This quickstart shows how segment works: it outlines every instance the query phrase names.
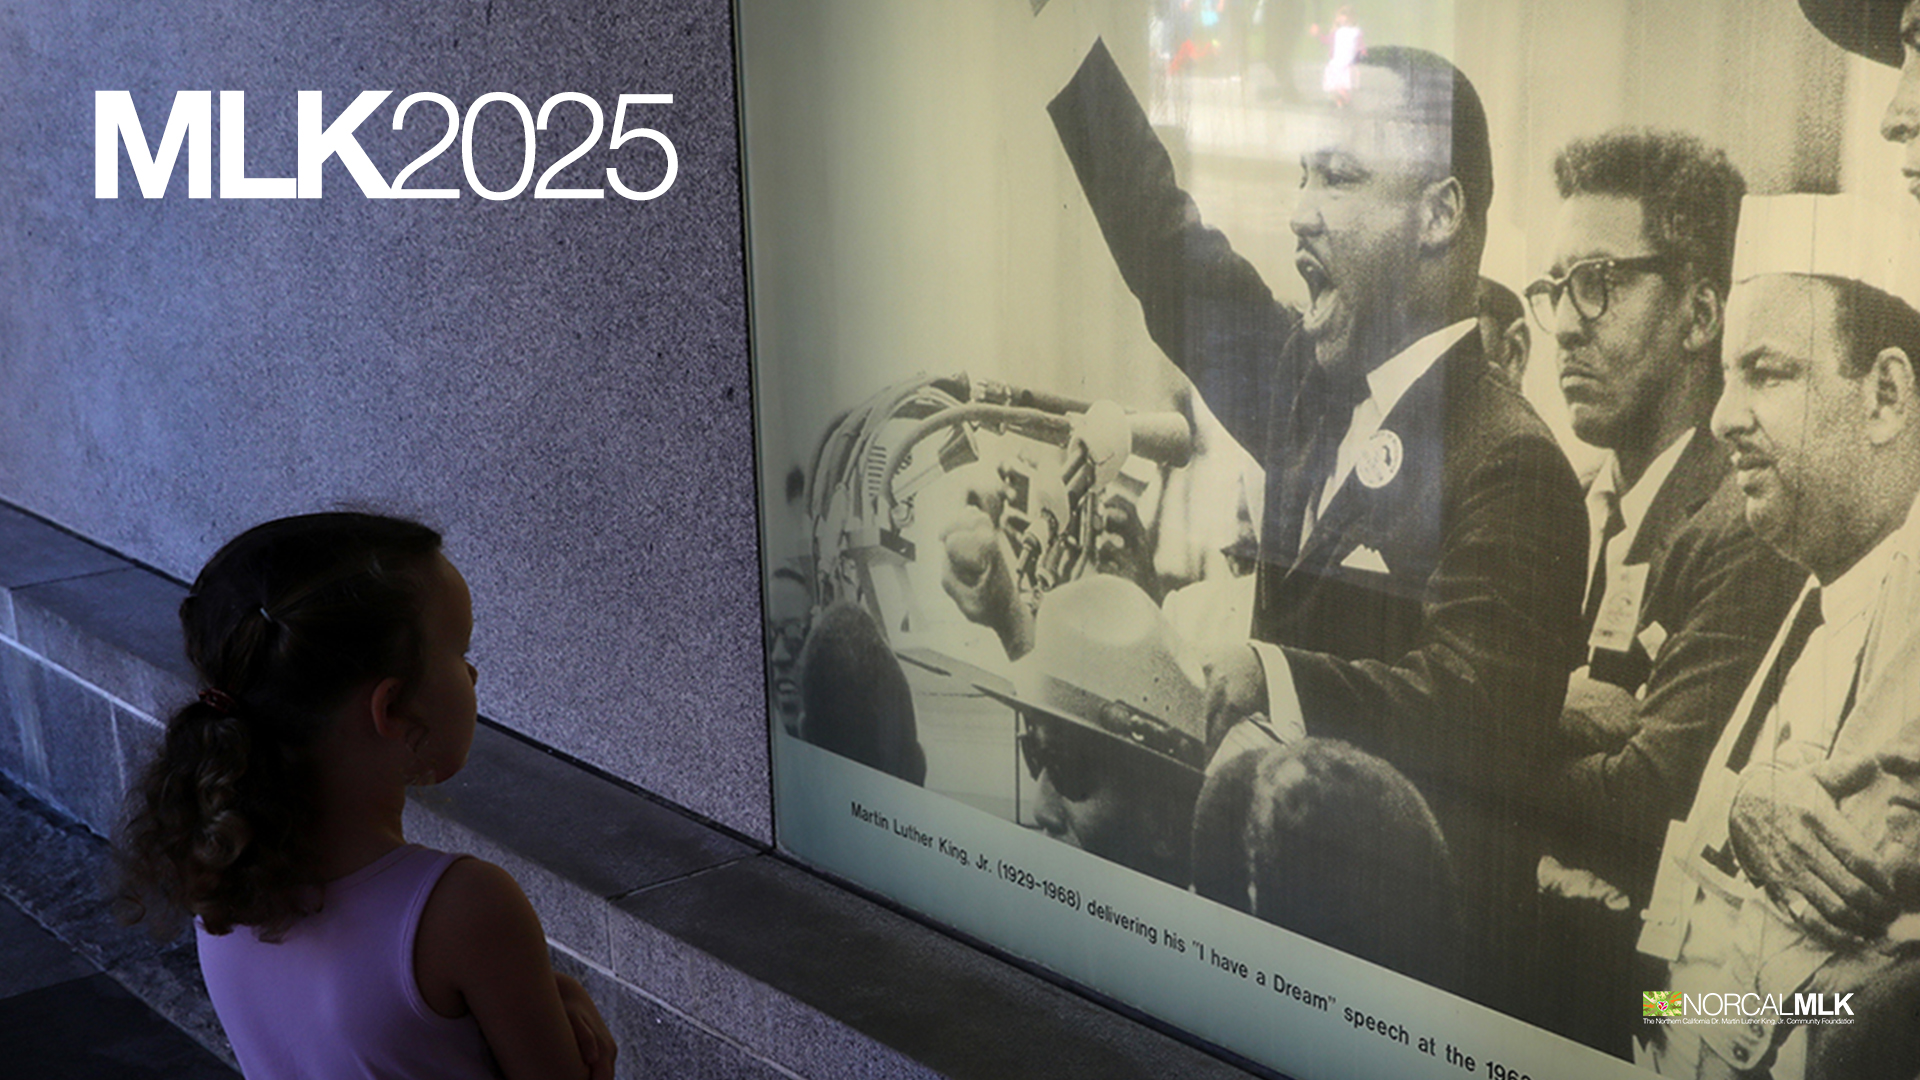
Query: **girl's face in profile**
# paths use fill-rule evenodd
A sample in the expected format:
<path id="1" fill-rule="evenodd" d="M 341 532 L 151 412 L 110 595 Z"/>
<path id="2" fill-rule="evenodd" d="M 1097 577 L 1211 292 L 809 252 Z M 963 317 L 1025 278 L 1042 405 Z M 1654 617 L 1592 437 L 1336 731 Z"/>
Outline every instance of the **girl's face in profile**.
<path id="1" fill-rule="evenodd" d="M 473 740 L 477 709 L 476 691 L 477 671 L 467 660 L 473 624 L 470 592 L 460 572 L 443 556 L 436 556 L 423 617 L 422 658 L 418 677 L 409 691 L 405 706 L 411 718 L 425 727 L 427 734 L 417 748 L 432 773 L 425 783 L 439 783 L 455 775 L 464 765 Z"/>

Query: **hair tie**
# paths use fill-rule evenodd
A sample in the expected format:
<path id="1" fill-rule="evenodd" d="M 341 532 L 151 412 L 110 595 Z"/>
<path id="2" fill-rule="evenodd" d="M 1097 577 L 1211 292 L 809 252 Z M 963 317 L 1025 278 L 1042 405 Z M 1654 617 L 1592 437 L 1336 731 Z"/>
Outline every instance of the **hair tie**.
<path id="1" fill-rule="evenodd" d="M 238 709 L 238 704 L 234 698 L 220 689 L 210 687 L 200 691 L 198 696 L 201 702 L 221 715 L 231 717 L 235 715 Z"/>

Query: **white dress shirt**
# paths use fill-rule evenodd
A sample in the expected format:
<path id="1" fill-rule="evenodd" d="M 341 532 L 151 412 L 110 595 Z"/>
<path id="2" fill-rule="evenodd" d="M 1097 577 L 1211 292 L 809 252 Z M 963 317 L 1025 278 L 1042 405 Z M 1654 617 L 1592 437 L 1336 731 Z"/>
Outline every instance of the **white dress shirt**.
<path id="1" fill-rule="evenodd" d="M 1617 501 L 1624 526 L 1607 548 L 1609 564 L 1606 580 L 1610 584 L 1621 581 L 1627 552 L 1631 550 L 1652 503 L 1696 434 L 1695 429 L 1688 429 L 1653 460 L 1638 481 L 1624 491 L 1617 456 L 1609 450 L 1601 469 L 1588 488 L 1586 506 L 1590 524 L 1588 582 L 1592 581 L 1594 567 L 1598 559 L 1610 502 Z"/>
<path id="2" fill-rule="evenodd" d="M 1815 582 L 1810 581 L 1761 665 L 1714 752 L 1687 820 L 1671 824 L 1641 939 L 1641 951 L 1670 962 L 1672 989 L 1690 992 L 1796 993 L 1833 950 L 1804 932 L 1794 918 L 1727 860 L 1730 814 L 1735 795 L 1747 782 L 1763 782 L 1766 773 L 1800 769 L 1828 760 L 1847 725 L 1873 724 L 1876 718 L 1851 716 L 1864 652 L 1876 622 L 1911 618 L 1911 612 L 1890 613 L 1883 599 L 1895 566 L 1920 554 L 1920 502 L 1904 524 L 1832 583 L 1820 587 L 1821 620 L 1784 676 L 1777 704 L 1762 718 L 1750 759 L 1737 774 L 1729 766 L 1752 721 L 1756 698 Z M 1722 1059 L 1744 1069 L 1762 1058 L 1775 1032 L 1768 1028 L 1734 1025 L 1702 1028 L 1677 1044 L 1688 1048 L 1703 1041 Z M 1772 1072 L 1775 1080 L 1792 1080 L 1804 1066 L 1802 1039 L 1786 1042 Z M 1648 1064 L 1660 1069 L 1687 1064 L 1656 1053 Z M 1890 733 L 1861 732 L 1870 744 Z"/>

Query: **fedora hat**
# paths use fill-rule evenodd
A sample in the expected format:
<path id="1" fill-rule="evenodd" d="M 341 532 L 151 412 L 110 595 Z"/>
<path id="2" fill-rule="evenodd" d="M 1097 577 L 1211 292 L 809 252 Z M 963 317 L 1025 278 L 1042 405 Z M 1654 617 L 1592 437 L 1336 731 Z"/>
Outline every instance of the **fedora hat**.
<path id="1" fill-rule="evenodd" d="M 1906 5 L 1905 0 L 1800 0 L 1801 9 L 1815 28 L 1843 49 L 1882 64 L 1898 68 L 1902 65 L 1903 52 L 1900 34 L 1900 19 Z"/>
<path id="2" fill-rule="evenodd" d="M 1205 767 L 1205 700 L 1203 691 L 1179 664 L 1177 635 L 1160 610 L 1136 584 L 1115 576 L 1096 573 L 1048 591 L 1036 620 L 1034 648 L 1014 664 L 1012 694 L 984 684 L 977 689 L 1020 710 L 1055 718 L 1199 771 Z"/>

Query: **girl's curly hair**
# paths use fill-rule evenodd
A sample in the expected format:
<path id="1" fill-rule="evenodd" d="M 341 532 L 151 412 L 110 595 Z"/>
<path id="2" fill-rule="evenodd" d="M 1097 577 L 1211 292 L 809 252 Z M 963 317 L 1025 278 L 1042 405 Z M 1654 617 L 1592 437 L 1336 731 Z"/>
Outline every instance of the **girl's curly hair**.
<path id="1" fill-rule="evenodd" d="M 321 884 L 313 870 L 317 794 L 312 751 L 338 705 L 367 680 L 413 674 L 419 661 L 422 615 L 440 534 L 415 522 L 364 513 L 334 512 L 279 519 L 256 526 L 229 542 L 205 565 L 179 610 L 188 656 L 208 690 L 169 719 L 163 747 L 128 794 L 128 813 L 118 847 L 120 915 L 131 923 L 149 917 L 161 934 L 177 929 L 182 915 L 195 915 L 210 934 L 248 924 L 272 940 L 317 908 Z"/>

